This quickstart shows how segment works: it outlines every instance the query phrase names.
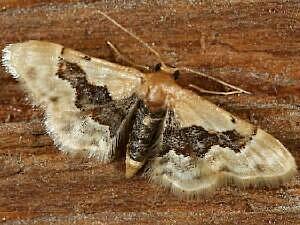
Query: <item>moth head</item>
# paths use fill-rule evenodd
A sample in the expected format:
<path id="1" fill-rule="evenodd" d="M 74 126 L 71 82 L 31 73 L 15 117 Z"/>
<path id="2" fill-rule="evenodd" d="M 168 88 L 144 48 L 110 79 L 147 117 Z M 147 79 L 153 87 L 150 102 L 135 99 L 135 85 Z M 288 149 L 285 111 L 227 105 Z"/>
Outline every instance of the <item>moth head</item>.
<path id="1" fill-rule="evenodd" d="M 171 74 L 172 78 L 175 80 L 179 79 L 180 72 L 179 71 L 177 68 L 166 64 L 158 63 L 154 66 L 154 72 L 157 72 L 162 71 L 168 73 L 166 74 Z"/>

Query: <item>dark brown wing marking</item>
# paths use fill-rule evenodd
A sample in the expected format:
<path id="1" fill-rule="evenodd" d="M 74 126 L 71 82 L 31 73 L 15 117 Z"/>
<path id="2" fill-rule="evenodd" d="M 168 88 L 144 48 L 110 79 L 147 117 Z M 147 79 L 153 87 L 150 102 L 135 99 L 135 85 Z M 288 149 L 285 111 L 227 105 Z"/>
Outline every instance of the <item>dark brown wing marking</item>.
<path id="1" fill-rule="evenodd" d="M 73 63 L 60 59 L 58 68 L 57 76 L 62 79 L 69 81 L 74 89 L 76 90 L 76 97 L 75 104 L 78 108 L 83 109 L 87 105 L 98 105 L 107 103 L 113 100 L 109 93 L 107 87 L 103 86 L 99 86 L 93 85 L 88 82 L 86 78 L 86 74 L 77 64 Z"/>
<path id="2" fill-rule="evenodd" d="M 135 96 L 134 96 L 120 100 L 116 100 L 108 102 L 108 103 L 95 106 L 91 109 L 87 110 L 88 115 L 95 121 L 101 124 L 109 126 L 110 132 L 111 137 L 115 136 L 123 120 L 125 120 L 131 111 L 132 110 L 134 110 L 128 122 L 131 124 L 128 128 L 130 129 L 123 132 L 129 133 L 132 127 L 132 124 L 136 110 L 136 104 L 137 106 L 139 99 Z"/>
<path id="3" fill-rule="evenodd" d="M 110 131 L 110 137 L 112 138 L 117 135 L 118 135 L 118 131 L 122 123 L 130 113 L 135 104 L 137 103 L 138 99 L 136 96 L 133 96 L 119 100 L 113 100 L 106 86 L 97 86 L 89 83 L 86 77 L 86 73 L 82 70 L 80 66 L 75 63 L 71 63 L 65 60 L 60 59 L 58 68 L 58 72 L 56 74 L 58 77 L 69 82 L 76 91 L 76 97 L 75 104 L 77 108 L 86 112 L 84 113 L 92 118 L 92 119 L 100 124 L 108 126 Z M 131 125 L 131 118 L 129 122 Z"/>
<path id="4" fill-rule="evenodd" d="M 252 137 L 244 137 L 234 130 L 220 132 L 206 131 L 203 127 L 194 125 L 193 126 L 180 128 L 179 122 L 176 119 L 172 110 L 170 110 L 168 114 L 168 118 L 166 119 L 166 123 L 163 134 L 162 153 L 163 154 L 171 150 L 175 150 L 179 154 L 187 155 L 195 157 L 199 157 L 203 158 L 212 146 L 217 145 L 225 148 L 227 147 L 235 152 L 240 152 L 251 138 Z"/>

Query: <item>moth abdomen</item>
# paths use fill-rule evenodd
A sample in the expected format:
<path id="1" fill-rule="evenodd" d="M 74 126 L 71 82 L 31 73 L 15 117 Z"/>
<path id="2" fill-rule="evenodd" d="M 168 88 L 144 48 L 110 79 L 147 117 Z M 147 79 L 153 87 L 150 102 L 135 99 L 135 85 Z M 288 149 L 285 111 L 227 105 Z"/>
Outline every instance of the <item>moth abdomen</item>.
<path id="1" fill-rule="evenodd" d="M 158 139 L 160 135 L 162 125 L 166 112 L 165 110 L 161 109 L 155 112 L 151 112 L 147 106 L 141 100 L 139 106 L 137 110 L 130 137 L 127 147 L 129 156 L 134 160 L 141 162 L 147 160 L 145 159 L 149 157 L 154 154 L 154 150 L 158 142 Z"/>
<path id="2" fill-rule="evenodd" d="M 162 109 L 152 112 L 146 104 L 141 100 L 140 101 L 135 116 L 132 128 L 127 146 L 126 174 L 127 178 L 132 176 L 146 163 L 148 159 L 154 157 L 158 149 L 158 144 L 159 144 L 162 131 L 163 123 L 166 114 L 166 110 Z M 139 164 L 134 170 L 132 165 Z"/>

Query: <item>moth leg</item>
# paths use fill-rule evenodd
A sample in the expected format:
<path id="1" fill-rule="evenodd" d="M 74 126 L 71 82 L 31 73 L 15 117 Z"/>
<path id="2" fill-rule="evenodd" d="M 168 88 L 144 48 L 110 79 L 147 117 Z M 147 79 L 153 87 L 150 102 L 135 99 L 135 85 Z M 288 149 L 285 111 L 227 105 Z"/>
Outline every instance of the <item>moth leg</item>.
<path id="1" fill-rule="evenodd" d="M 107 45 L 109 46 L 113 53 L 115 58 L 116 62 L 124 65 L 133 67 L 139 70 L 141 70 L 145 72 L 150 72 L 154 70 L 152 69 L 148 66 L 141 65 L 134 62 L 128 57 L 124 56 L 118 49 L 116 46 L 109 41 L 106 41 Z"/>

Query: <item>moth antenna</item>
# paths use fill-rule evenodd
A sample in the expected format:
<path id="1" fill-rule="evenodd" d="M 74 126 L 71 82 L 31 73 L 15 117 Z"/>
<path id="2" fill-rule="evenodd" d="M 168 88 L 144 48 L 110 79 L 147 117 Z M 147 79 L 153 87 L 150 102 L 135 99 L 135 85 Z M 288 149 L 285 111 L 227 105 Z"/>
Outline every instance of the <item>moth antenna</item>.
<path id="1" fill-rule="evenodd" d="M 219 95 L 226 95 L 239 94 L 243 92 L 240 91 L 231 91 L 225 92 L 211 91 L 204 89 L 201 88 L 192 84 L 189 84 L 189 88 L 190 87 L 202 93 L 205 93 Z"/>
<path id="2" fill-rule="evenodd" d="M 198 71 L 185 67 L 181 67 L 176 69 L 181 70 L 188 72 L 196 74 L 210 79 L 225 86 L 229 87 L 237 91 L 233 94 L 239 93 L 252 94 L 252 93 L 242 89 L 236 86 L 230 84 L 226 82 L 214 77 Z M 192 85 L 194 89 L 196 86 L 191 84 Z M 198 90 L 201 91 L 200 88 L 197 87 Z M 227 92 L 222 92 L 225 93 Z M 228 92 L 231 93 L 233 92 Z M 202 90 L 204 90 L 203 88 Z M 216 93 L 218 93 L 217 91 Z M 220 93 L 222 93 L 221 91 Z"/>
<path id="3" fill-rule="evenodd" d="M 124 62 L 129 65 L 136 68 L 147 71 L 151 71 L 151 68 L 149 66 L 145 66 L 143 65 L 137 64 L 127 57 L 126 57 L 120 52 L 116 46 L 109 41 L 106 42 L 107 44 L 111 49 L 113 51 L 116 58 L 116 62 L 117 61 L 121 60 L 120 61 Z"/>
<path id="4" fill-rule="evenodd" d="M 215 81 L 223 85 L 231 88 L 240 92 L 240 93 L 251 94 L 251 93 L 240 88 L 236 86 L 230 84 L 214 77 L 191 69 L 186 67 L 177 68 L 173 68 L 169 66 L 166 65 L 162 59 L 161 55 L 147 43 L 140 38 L 138 36 L 131 32 L 105 13 L 99 10 L 98 12 L 115 25 L 125 32 L 138 41 L 142 44 L 157 57 L 161 64 L 161 70 L 165 71 L 165 72 L 173 74 L 176 70 L 181 70 L 189 72 L 200 75 L 201 76 Z M 116 49 L 111 46 L 113 50 L 115 50 Z"/>
<path id="5" fill-rule="evenodd" d="M 163 61 L 159 53 L 155 50 L 147 43 L 140 38 L 138 36 L 131 32 L 120 24 L 105 13 L 101 11 L 98 12 L 101 14 L 107 19 L 122 30 L 138 41 L 142 44 L 158 58 L 162 65 L 166 66 L 167 67 Z"/>

